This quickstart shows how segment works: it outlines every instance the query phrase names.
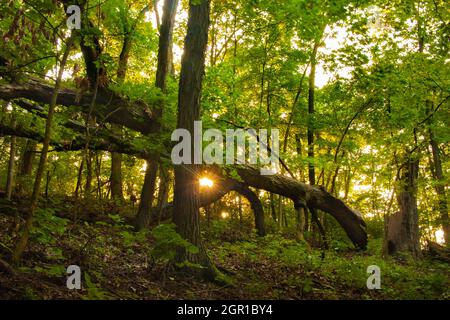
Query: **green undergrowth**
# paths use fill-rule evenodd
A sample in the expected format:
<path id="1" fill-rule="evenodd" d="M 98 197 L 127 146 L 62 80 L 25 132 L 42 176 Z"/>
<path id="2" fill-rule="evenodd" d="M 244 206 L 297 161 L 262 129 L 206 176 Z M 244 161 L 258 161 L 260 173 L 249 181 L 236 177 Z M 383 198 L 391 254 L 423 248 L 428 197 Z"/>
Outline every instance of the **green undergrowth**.
<path id="1" fill-rule="evenodd" d="M 268 295 L 273 290 L 277 289 L 278 293 L 274 293 L 270 298 L 288 298 L 285 294 L 292 288 L 300 290 L 294 295 L 300 298 L 314 298 L 337 299 L 343 298 L 358 299 L 450 299 L 450 269 L 448 264 L 426 259 L 416 262 L 411 259 L 407 259 L 400 262 L 392 258 L 386 259 L 381 258 L 381 248 L 382 242 L 378 239 L 372 240 L 367 251 L 363 252 L 346 249 L 342 250 L 336 247 L 329 250 L 312 249 L 303 243 L 284 238 L 279 235 L 269 235 L 264 238 L 252 237 L 246 241 L 226 242 L 212 242 L 210 246 L 217 263 L 226 265 L 237 270 L 237 277 L 241 277 L 248 289 L 257 291 L 265 289 Z M 368 273 L 366 269 L 370 266 L 378 266 L 381 271 L 381 290 L 367 290 Z M 279 280 L 285 285 L 277 288 L 267 281 L 265 266 L 272 266 L 272 273 L 276 278 L 281 270 L 292 275 L 279 275 Z M 234 260 L 241 265 L 232 266 L 228 264 Z M 260 267 L 264 272 L 258 272 Z M 243 264 L 249 268 L 242 268 Z"/>
<path id="2" fill-rule="evenodd" d="M 200 265 L 184 262 L 175 261 L 176 250 L 183 249 L 192 254 L 198 253 L 198 248 L 181 238 L 176 232 L 174 224 L 164 224 L 149 231 L 136 233 L 132 226 L 128 225 L 120 215 L 110 214 L 106 221 L 89 222 L 56 217 L 53 209 L 42 209 L 37 212 L 31 243 L 24 256 L 24 262 L 14 279 L 0 271 L 0 297 L 20 299 L 222 299 L 450 299 L 449 265 L 427 258 L 417 262 L 407 257 L 401 259 L 382 259 L 381 254 L 381 239 L 370 239 L 367 252 L 353 250 L 346 243 L 335 240 L 330 242 L 330 249 L 325 251 L 276 233 L 260 238 L 245 224 L 215 222 L 203 232 L 205 247 L 220 277 L 216 284 L 178 273 L 179 268 L 202 269 Z M 0 214 L 0 253 L 5 261 L 13 247 L 17 234 L 11 234 L 12 217 Z M 83 273 L 81 290 L 67 290 L 66 285 L 66 268 L 70 265 L 79 265 Z M 381 290 L 368 290 L 366 284 L 368 277 L 367 268 L 374 265 L 381 269 Z"/>

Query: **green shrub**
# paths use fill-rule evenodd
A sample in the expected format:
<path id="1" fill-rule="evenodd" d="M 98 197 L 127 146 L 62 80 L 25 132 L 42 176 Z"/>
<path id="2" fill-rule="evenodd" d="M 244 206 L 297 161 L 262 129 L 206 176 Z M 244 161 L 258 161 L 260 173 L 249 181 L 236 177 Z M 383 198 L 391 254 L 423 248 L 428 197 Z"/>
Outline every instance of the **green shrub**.
<path id="1" fill-rule="evenodd" d="M 195 246 L 186 240 L 181 237 L 176 231 L 176 226 L 173 224 L 162 224 L 152 230 L 151 234 L 155 240 L 155 245 L 151 251 L 150 254 L 152 258 L 159 262 L 167 263 L 171 263 L 175 262 L 176 253 L 178 249 L 183 249 L 192 254 L 196 254 L 199 252 L 199 248 Z M 180 267 L 184 266 L 189 267 L 200 267 L 184 261 L 186 262 L 177 265 Z"/>
<path id="2" fill-rule="evenodd" d="M 48 208 L 46 209 L 37 209 L 35 214 L 34 221 L 34 226 L 32 230 L 31 235 L 32 239 L 38 243 L 45 245 L 54 245 L 56 242 L 56 237 L 62 235 L 66 231 L 66 227 L 68 223 L 67 219 L 60 218 L 56 216 L 54 210 Z"/>

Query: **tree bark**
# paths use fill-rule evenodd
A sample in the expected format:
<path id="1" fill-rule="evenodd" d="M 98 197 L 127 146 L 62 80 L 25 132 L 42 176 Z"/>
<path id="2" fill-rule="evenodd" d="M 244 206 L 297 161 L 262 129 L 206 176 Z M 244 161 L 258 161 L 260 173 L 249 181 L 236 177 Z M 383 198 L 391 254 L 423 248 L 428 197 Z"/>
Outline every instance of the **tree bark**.
<path id="1" fill-rule="evenodd" d="M 95 98 L 95 109 L 93 115 L 105 122 L 124 126 L 132 130 L 145 134 L 151 133 L 155 131 L 155 122 L 153 118 L 153 114 L 150 106 L 141 101 L 137 101 L 131 102 L 126 98 L 106 89 L 99 91 Z M 0 99 L 9 100 L 20 98 L 25 98 L 40 103 L 50 104 L 52 93 L 54 88 L 43 81 L 34 79 L 20 84 L 13 83 L 0 85 Z M 75 106 L 79 106 L 83 112 L 88 113 L 95 96 L 91 93 L 85 93 L 77 102 L 77 91 L 72 89 L 65 88 L 61 88 L 57 100 L 57 104 L 68 107 Z"/>
<path id="2" fill-rule="evenodd" d="M 158 166 L 157 162 L 153 161 L 147 161 L 147 165 L 146 172 L 142 189 L 138 212 L 136 216 L 136 225 L 135 225 L 137 232 L 146 228 L 150 225 L 152 208 L 153 201 L 154 197 L 153 196 L 155 192 L 155 184 L 157 176 L 157 170 Z"/>
<path id="3" fill-rule="evenodd" d="M 256 193 L 251 190 L 247 187 L 241 184 L 237 184 L 233 189 L 240 194 L 246 198 L 250 203 L 252 209 L 254 213 L 255 223 L 255 227 L 259 236 L 263 237 L 266 235 L 264 210 L 261 202 L 259 198 Z"/>
<path id="4" fill-rule="evenodd" d="M 45 194 L 45 199 L 48 200 L 49 193 L 49 189 L 51 180 L 51 174 L 50 170 L 47 170 L 46 177 L 45 187 L 45 191 L 44 196 Z"/>
<path id="5" fill-rule="evenodd" d="M 158 219 L 158 224 L 160 223 L 163 209 L 167 204 L 168 202 L 169 192 L 171 181 L 170 175 L 168 169 L 162 164 L 160 164 L 159 167 L 159 180 L 160 178 L 157 204 L 156 209 L 157 207 Z"/>
<path id="6" fill-rule="evenodd" d="M 194 121 L 200 120 L 200 100 L 203 76 L 205 69 L 205 55 L 208 39 L 210 0 L 197 1 L 191 0 L 189 7 L 189 15 L 180 78 L 178 102 L 178 119 L 177 128 L 187 130 L 194 138 Z M 197 165 L 185 164 L 175 166 L 174 208 L 173 213 L 173 220 L 177 227 L 177 232 L 185 239 L 200 249 L 198 254 L 192 254 L 182 248 L 177 251 L 177 260 L 181 262 L 187 261 L 202 265 L 201 276 L 210 280 L 214 280 L 216 272 L 204 248 L 201 240 L 199 214 L 200 203 L 199 194 L 199 169 Z M 191 163 L 194 163 L 194 147 L 191 143 Z M 198 275 L 198 271 L 190 270 Z"/>
<path id="7" fill-rule="evenodd" d="M 178 4 L 178 0 L 166 0 L 164 4 L 164 8 L 162 20 L 160 28 L 159 46 L 158 53 L 158 64 L 156 78 L 156 86 L 166 93 L 167 89 L 167 77 L 170 72 L 172 62 L 173 30 L 174 29 L 176 13 Z"/>
<path id="8" fill-rule="evenodd" d="M 139 15 L 134 22 L 130 29 L 125 28 L 124 33 L 125 33 L 123 41 L 121 53 L 120 53 L 117 71 L 117 82 L 122 83 L 125 81 L 128 68 L 128 63 L 133 41 L 132 40 L 137 24 L 142 18 L 147 10 L 148 6 L 142 10 Z M 110 179 L 111 189 L 110 187 L 112 200 L 123 201 L 122 167 L 121 169 L 122 162 L 122 156 L 120 153 L 112 152 L 111 155 L 111 175 Z M 113 124 L 113 128 L 120 132 L 122 128 L 119 126 L 114 126 Z"/>
<path id="9" fill-rule="evenodd" d="M 36 151 L 37 144 L 35 141 L 28 139 L 25 145 L 25 148 L 23 152 L 22 159 L 22 163 L 20 167 L 20 175 L 23 176 L 29 176 L 33 170 L 33 162 Z"/>
<path id="10" fill-rule="evenodd" d="M 394 255 L 400 252 L 409 252 L 416 259 L 421 257 L 421 253 L 419 239 L 418 214 L 416 193 L 417 195 L 417 182 L 419 166 L 419 160 L 408 159 L 401 170 L 399 182 L 399 186 L 397 192 L 397 200 L 400 211 L 386 219 L 386 231 L 384 247 L 384 255 Z"/>
<path id="11" fill-rule="evenodd" d="M 309 77 L 308 103 L 308 130 L 307 134 L 308 142 L 308 159 L 309 157 L 308 170 L 309 182 L 311 185 L 315 185 L 315 167 L 313 162 L 315 154 L 314 151 L 314 136 L 315 132 L 314 127 L 314 122 L 313 118 L 315 113 L 315 84 L 316 62 L 316 57 L 320 42 L 320 40 L 317 40 L 314 45 L 311 60 L 311 67 Z"/>
<path id="12" fill-rule="evenodd" d="M 309 160 L 308 165 L 308 173 L 309 181 L 310 185 L 316 185 L 315 168 L 314 160 L 315 162 L 314 140 L 315 130 L 314 126 L 315 102 L 315 79 L 316 75 L 317 55 L 318 50 L 320 46 L 321 41 L 323 34 L 323 29 L 321 33 L 319 38 L 315 41 L 313 49 L 310 63 L 311 67 L 309 77 L 308 105 L 308 114 L 309 118 L 308 123 L 308 130 L 307 134 L 308 142 L 308 156 Z M 315 208 L 310 208 L 311 216 L 312 220 L 316 222 L 320 232 L 323 239 L 325 239 L 325 233 L 322 226 Z M 306 216 L 301 218 L 306 221 Z M 303 210 L 303 214 L 306 214 L 306 210 Z M 302 214 L 301 210 L 298 214 Z M 305 225 L 303 223 L 303 228 Z M 326 241 L 324 244 L 326 245 Z"/>
<path id="13" fill-rule="evenodd" d="M 31 139 L 27 139 L 22 155 L 17 189 L 19 195 L 23 195 L 24 192 L 28 192 L 29 188 L 27 186 L 29 182 L 28 180 L 32 173 L 33 163 L 35 157 L 37 142 Z"/>
<path id="14" fill-rule="evenodd" d="M 165 95 L 167 92 L 167 78 L 170 71 L 172 60 L 172 48 L 173 30 L 175 22 L 176 11 L 179 0 L 166 0 L 164 4 L 164 9 L 160 29 L 158 56 L 158 61 L 156 77 L 156 87 L 160 89 Z M 147 227 L 150 220 L 151 211 L 156 187 L 156 181 L 158 169 L 159 154 L 154 154 L 149 160 L 146 170 L 145 180 L 141 194 L 141 199 L 136 219 L 136 228 L 140 230 Z M 160 133 L 161 127 L 160 123 L 162 116 L 163 108 L 162 101 L 154 108 L 154 117 L 156 121 L 155 131 Z"/>
<path id="15" fill-rule="evenodd" d="M 10 149 L 8 165 L 7 179 L 6 186 L 6 198 L 11 201 L 14 184 L 15 163 L 16 149 L 16 138 L 15 136 L 11 136 L 10 145 Z M 13 128 L 17 127 L 16 126 L 16 117 L 14 113 L 14 108 L 12 112 L 11 127 Z"/>
<path id="16" fill-rule="evenodd" d="M 437 181 L 435 185 L 436 192 L 438 196 L 438 205 L 440 214 L 441 222 L 444 233 L 444 237 L 446 245 L 450 247 L 450 221 L 448 211 L 448 204 L 446 195 L 445 184 L 445 179 L 442 164 L 439 146 L 436 140 L 432 126 L 432 118 L 430 118 L 429 125 L 429 134 L 430 144 L 433 162 L 432 161 L 433 170 L 431 170 L 432 174 Z M 433 107 L 431 102 L 427 102 L 430 104 L 427 108 L 429 112 L 432 112 Z"/>
<path id="17" fill-rule="evenodd" d="M 84 157 L 82 157 L 80 165 L 78 171 L 76 189 L 75 187 L 74 197 L 77 198 L 78 198 L 82 187 L 82 181 L 84 164 L 85 162 Z"/>
<path id="18" fill-rule="evenodd" d="M 282 175 L 268 176 L 261 176 L 258 168 L 247 166 L 234 166 L 240 173 L 245 185 L 277 194 L 295 201 L 302 200 L 306 201 L 308 208 L 314 208 L 319 209 L 333 216 L 345 231 L 354 244 L 360 248 L 365 248 L 367 241 L 367 235 L 365 231 L 365 224 L 358 212 L 349 208 L 340 200 L 334 197 L 321 187 L 311 186 Z M 109 151 L 114 150 L 118 152 L 139 157 L 143 159 L 148 159 L 149 155 L 148 151 L 138 148 L 126 141 L 122 141 L 113 136 L 105 136 L 91 141 L 89 146 L 91 149 Z M 14 135 L 42 141 L 41 133 L 23 128 L 13 130 L 7 126 L 0 125 L 0 135 Z M 51 141 L 55 151 L 75 151 L 84 149 L 85 143 L 82 138 L 75 141 Z M 234 175 L 217 174 L 218 179 L 228 178 L 232 178 Z M 216 172 L 218 167 L 204 167 L 207 169 Z M 167 161 L 171 158 L 167 155 L 163 155 Z M 161 217 L 164 217 L 166 209 L 164 211 Z M 283 222 L 283 218 L 279 219 Z"/>
<path id="19" fill-rule="evenodd" d="M 297 228 L 297 239 L 301 241 L 304 241 L 305 239 L 304 237 L 306 217 L 305 212 L 306 211 L 304 207 L 296 207 L 295 209 L 296 213 L 297 225 L 296 230 Z"/>
<path id="20" fill-rule="evenodd" d="M 271 215 L 274 221 L 277 221 L 277 211 L 275 205 L 275 198 L 273 193 L 271 193 L 270 196 L 270 209 Z"/>
<path id="21" fill-rule="evenodd" d="M 85 64 L 87 76 L 89 81 L 89 87 L 93 92 L 96 87 L 102 89 L 108 87 L 107 71 L 105 67 L 104 62 L 100 59 L 102 54 L 102 47 L 100 44 L 100 38 L 96 35 L 85 35 L 82 33 L 80 33 L 81 38 L 80 43 L 80 48 L 82 52 Z M 83 16 L 82 23 L 83 29 L 87 29 L 94 28 L 94 26 L 87 16 Z"/>
<path id="22" fill-rule="evenodd" d="M 122 49 L 119 58 L 117 73 L 117 78 L 119 83 L 121 83 L 125 80 L 128 66 L 129 55 L 132 47 L 132 42 L 131 38 L 132 34 L 132 31 L 125 35 L 122 46 Z"/>
<path id="23" fill-rule="evenodd" d="M 237 166 L 236 170 L 245 185 L 275 193 L 291 199 L 296 204 L 303 201 L 308 206 L 306 207 L 321 210 L 332 215 L 346 232 L 353 243 L 357 248 L 365 249 L 367 245 L 367 234 L 365 230 L 366 226 L 359 212 L 349 208 L 340 200 L 334 197 L 330 194 L 322 187 L 308 185 L 297 181 L 291 178 L 280 175 L 266 176 L 261 176 L 258 169 L 250 166 Z"/>
<path id="24" fill-rule="evenodd" d="M 114 200 L 122 201 L 123 199 L 122 176 L 122 168 L 121 170 L 122 162 L 122 154 L 114 152 L 112 153 L 111 154 L 111 174 L 110 178 L 111 188 L 111 198 Z"/>
<path id="25" fill-rule="evenodd" d="M 85 198 L 89 198 L 91 197 L 92 189 L 93 169 L 92 162 L 93 153 L 91 149 L 87 149 L 89 150 L 85 150 L 85 155 L 84 153 L 85 158 L 86 168 L 86 177 L 84 195 Z"/>
<path id="26" fill-rule="evenodd" d="M 102 187 L 101 174 L 102 154 L 98 152 L 96 152 L 95 155 L 95 171 L 97 183 L 97 198 L 101 200 L 102 198 Z"/>

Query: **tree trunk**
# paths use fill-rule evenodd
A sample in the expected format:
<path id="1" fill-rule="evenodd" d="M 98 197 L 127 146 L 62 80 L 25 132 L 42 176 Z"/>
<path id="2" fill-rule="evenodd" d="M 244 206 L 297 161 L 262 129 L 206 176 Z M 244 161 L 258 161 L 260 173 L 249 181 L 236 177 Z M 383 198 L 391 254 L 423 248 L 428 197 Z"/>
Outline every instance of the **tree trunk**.
<path id="1" fill-rule="evenodd" d="M 275 198 L 273 193 L 271 193 L 270 196 L 270 209 L 271 215 L 274 221 L 277 221 L 277 213 L 275 203 Z"/>
<path id="2" fill-rule="evenodd" d="M 156 208 L 158 216 L 158 224 L 159 224 L 161 220 L 162 213 L 163 207 L 167 205 L 168 201 L 169 192 L 171 181 L 170 175 L 168 170 L 164 165 L 160 164 L 159 167 L 159 180 L 160 178 L 157 204 Z"/>
<path id="3" fill-rule="evenodd" d="M 158 61 L 156 77 L 156 87 L 160 89 L 165 95 L 167 92 L 167 78 L 171 68 L 172 62 L 172 48 L 173 30 L 175 22 L 176 11 L 178 4 L 178 0 L 166 0 L 164 4 L 164 9 L 160 29 L 158 56 Z M 141 195 L 141 200 L 136 220 L 136 226 L 138 230 L 146 227 L 149 223 L 154 196 L 155 186 L 158 169 L 159 155 L 155 153 L 150 159 L 150 163 L 147 167 L 143 189 Z M 159 132 L 161 128 L 160 121 L 162 117 L 163 107 L 163 103 L 161 100 L 153 111 L 154 117 L 156 121 L 156 131 Z"/>
<path id="4" fill-rule="evenodd" d="M 122 162 L 122 154 L 113 152 L 112 154 L 111 152 L 111 174 L 110 178 L 111 188 L 111 196 L 113 200 L 122 201 L 123 199 L 122 176 L 122 168 L 121 170 Z"/>
<path id="5" fill-rule="evenodd" d="M 284 211 L 283 200 L 282 196 L 278 195 L 278 212 L 282 212 Z"/>
<path id="6" fill-rule="evenodd" d="M 305 228 L 306 221 L 305 208 L 300 206 L 295 208 L 296 212 L 297 228 L 296 226 L 297 235 L 297 239 L 301 241 L 303 241 L 305 240 L 304 236 Z"/>
<path id="7" fill-rule="evenodd" d="M 28 179 L 32 173 L 33 163 L 35 156 L 37 144 L 34 140 L 27 139 L 22 155 L 21 164 L 17 189 L 19 195 L 22 195 L 31 188 L 27 188 L 29 183 Z"/>
<path id="8" fill-rule="evenodd" d="M 314 127 L 315 101 L 315 82 L 316 70 L 317 60 L 316 62 L 318 47 L 319 49 L 321 41 L 323 30 L 320 37 L 315 41 L 311 58 L 311 68 L 309 78 L 308 106 L 308 114 L 309 118 L 308 123 L 308 130 L 307 134 L 308 140 L 308 159 L 309 157 L 308 172 L 309 182 L 312 186 L 316 184 L 315 167 L 314 160 L 315 162 L 314 139 L 315 131 Z M 311 216 L 312 220 L 316 222 L 323 238 L 325 238 L 322 226 L 315 208 L 310 208 Z M 303 210 L 303 213 L 306 214 L 306 210 Z M 306 216 L 302 218 L 306 221 Z"/>
<path id="9" fill-rule="evenodd" d="M 102 200 L 102 188 L 101 173 L 102 155 L 97 152 L 95 154 L 95 163 L 96 163 L 95 167 L 95 171 L 97 183 L 97 195 L 98 199 Z"/>
<path id="10" fill-rule="evenodd" d="M 261 202 L 258 197 L 256 193 L 255 193 L 247 187 L 243 185 L 239 184 L 233 189 L 236 191 L 247 199 L 250 203 L 252 209 L 254 213 L 255 223 L 255 227 L 259 236 L 263 237 L 266 235 L 265 224 L 264 210 Z"/>
<path id="11" fill-rule="evenodd" d="M 122 173 L 122 155 L 113 151 L 111 154 L 111 169 L 110 182 L 111 198 L 120 202 L 123 200 Z M 117 71 L 117 81 L 122 84 L 125 80 L 128 66 L 129 55 L 132 47 L 132 37 L 135 30 L 129 30 L 124 36 L 121 53 L 120 53 Z M 121 126 L 112 125 L 115 130 L 120 134 Z"/>
<path id="12" fill-rule="evenodd" d="M 147 161 L 147 167 L 143 185 L 141 195 L 139 206 L 136 218 L 136 224 L 135 226 L 137 231 L 143 230 L 149 226 L 151 220 L 152 206 L 154 197 L 155 189 L 155 184 L 157 176 L 157 170 L 158 166 L 157 162 L 153 161 Z"/>
<path id="13" fill-rule="evenodd" d="M 365 230 L 365 223 L 358 212 L 348 207 L 345 203 L 329 194 L 324 187 L 311 186 L 291 178 L 282 175 L 266 176 L 261 176 L 259 169 L 249 166 L 234 166 L 243 180 L 245 185 L 277 194 L 295 201 L 302 199 L 307 203 L 308 208 L 315 208 L 323 211 L 333 216 L 345 231 L 354 244 L 360 248 L 365 248 L 367 244 L 367 234 Z M 145 159 L 149 157 L 147 152 L 125 141 L 118 141 L 112 137 L 112 140 L 91 141 L 90 148 L 97 150 L 102 150 L 109 151 L 113 148 L 118 152 L 135 156 Z M 0 124 L 0 134 L 7 135 L 14 135 L 42 141 L 39 132 L 27 130 L 13 130 Z M 77 151 L 85 148 L 85 144 L 81 137 L 81 141 L 74 141 L 64 142 L 53 140 L 52 143 L 56 150 L 63 151 Z M 232 178 L 234 174 L 216 173 L 219 179 Z M 203 168 L 214 172 L 219 168 L 207 166 Z M 163 155 L 165 159 L 170 160 L 166 155 Z"/>
<path id="14" fill-rule="evenodd" d="M 45 191 L 44 196 L 45 194 L 45 199 L 48 200 L 49 192 L 49 188 L 51 180 L 51 174 L 50 170 L 47 170 L 46 177 L 45 187 Z"/>
<path id="15" fill-rule="evenodd" d="M 85 198 L 89 198 L 91 197 L 92 187 L 92 181 L 93 177 L 92 168 L 92 160 L 93 152 L 90 150 L 86 150 L 85 154 L 86 170 L 86 177 L 84 194 Z"/>
<path id="16" fill-rule="evenodd" d="M 409 159 L 402 169 L 400 174 L 399 185 L 397 193 L 397 199 L 400 211 L 389 217 L 386 217 L 386 231 L 384 249 L 384 254 L 390 255 L 394 255 L 400 252 L 410 252 L 414 258 L 418 259 L 421 255 L 419 240 L 418 213 L 416 196 L 417 192 L 417 183 L 419 164 L 418 160 Z"/>
<path id="17" fill-rule="evenodd" d="M 92 93 L 88 92 L 82 95 L 78 102 L 76 98 L 78 94 L 75 89 L 63 88 L 58 96 L 57 104 L 62 106 L 69 107 L 78 106 L 82 112 L 86 113 L 90 111 L 90 105 L 94 100 L 96 108 L 93 111 L 94 115 L 100 117 L 104 122 L 124 126 L 132 130 L 145 134 L 154 132 L 155 120 L 147 111 L 151 106 L 141 101 L 137 102 L 132 102 L 128 99 L 106 89 L 99 90 L 96 96 Z M 40 103 L 50 104 L 50 102 L 54 87 L 43 81 L 29 80 L 31 81 L 25 82 L 0 85 L 0 98 L 6 100 L 10 100 L 18 98 L 25 98 Z"/>
<path id="18" fill-rule="evenodd" d="M 170 72 L 172 67 L 172 63 L 173 31 L 175 23 L 175 20 L 178 3 L 178 0 L 165 0 L 162 20 L 160 28 L 159 46 L 158 53 L 158 63 L 156 77 L 156 86 L 166 93 L 167 89 L 167 77 Z"/>
<path id="19" fill-rule="evenodd" d="M 444 233 L 444 237 L 446 245 L 450 247 L 450 221 L 448 211 L 448 206 L 445 187 L 445 179 L 443 171 L 441 158 L 439 146 L 437 141 L 436 141 L 432 126 L 432 118 L 430 118 L 429 136 L 433 162 L 432 161 L 433 170 L 431 170 L 434 177 L 437 181 L 435 185 L 436 192 L 438 196 L 438 205 L 440 214 L 441 222 Z M 428 111 L 431 112 L 433 107 L 430 101 L 429 104 L 431 105 L 427 107 Z"/>
<path id="20" fill-rule="evenodd" d="M 296 204 L 304 201 L 309 209 L 314 209 L 321 210 L 330 214 L 334 217 L 345 231 L 354 244 L 359 248 L 366 248 L 367 242 L 367 234 L 365 230 L 366 226 L 359 212 L 350 209 L 340 200 L 334 197 L 323 188 L 304 184 L 290 178 L 281 175 L 267 176 L 261 176 L 257 169 L 249 166 L 237 166 L 236 170 L 245 185 L 264 190 L 281 195 L 290 199 Z"/>
<path id="21" fill-rule="evenodd" d="M 36 151 L 37 144 L 35 141 L 28 139 L 26 143 L 22 158 L 22 164 L 20 168 L 20 175 L 23 176 L 29 176 L 33 170 L 33 162 Z"/>
<path id="22" fill-rule="evenodd" d="M 35 211 L 37 207 L 42 178 L 44 173 L 47 160 L 48 151 L 52 134 L 52 130 L 53 118 L 64 70 L 73 42 L 73 36 L 71 36 L 67 42 L 63 56 L 60 63 L 58 74 L 55 84 L 54 90 L 50 101 L 48 114 L 47 118 L 43 143 L 41 154 L 34 185 L 29 209 L 21 235 L 13 253 L 12 260 L 14 264 L 18 264 L 27 245 L 31 230 Z"/>
<path id="23" fill-rule="evenodd" d="M 308 105 L 308 130 L 307 134 L 308 142 L 308 159 L 309 157 L 308 170 L 309 182 L 311 185 L 315 185 L 315 167 L 313 162 L 315 157 L 314 148 L 314 136 L 315 132 L 314 127 L 314 119 L 313 119 L 315 112 L 315 84 L 316 62 L 316 57 L 319 46 L 320 40 L 315 42 L 312 54 L 311 61 L 311 67 L 309 77 Z"/>
<path id="24" fill-rule="evenodd" d="M 10 145 L 10 149 L 8 165 L 7 179 L 6 186 L 6 198 L 11 201 L 14 184 L 15 161 L 16 149 L 16 138 L 15 136 L 11 136 Z M 11 127 L 14 128 L 16 127 L 16 118 L 13 110 L 12 112 Z"/>
<path id="25" fill-rule="evenodd" d="M 180 78 L 178 102 L 178 119 L 177 128 L 188 130 L 194 139 L 194 121 L 200 120 L 200 100 L 205 64 L 205 55 L 208 39 L 210 0 L 197 1 L 191 0 L 189 7 L 189 15 Z M 177 261 L 182 262 L 186 261 L 202 265 L 201 276 L 213 281 L 216 276 L 216 271 L 209 259 L 204 248 L 201 240 L 199 214 L 200 202 L 199 195 L 198 166 L 190 164 L 175 165 L 175 178 L 174 199 L 173 220 L 177 227 L 177 232 L 185 239 L 200 249 L 198 254 L 188 253 L 183 247 L 177 251 Z M 194 147 L 191 143 L 191 163 L 194 163 Z M 198 275 L 198 271 L 190 270 Z"/>
<path id="26" fill-rule="evenodd" d="M 84 163 L 84 157 L 82 157 L 80 165 L 78 171 L 77 182 L 74 194 L 75 199 L 76 198 L 78 198 L 81 191 L 82 186 L 82 182 Z"/>
<path id="27" fill-rule="evenodd" d="M 125 80 L 128 66 L 129 54 L 131 50 L 132 46 L 132 39 L 133 31 L 130 32 L 126 34 L 125 34 L 121 52 L 119 58 L 118 66 L 117 71 L 117 79 L 119 83 L 121 83 Z"/>

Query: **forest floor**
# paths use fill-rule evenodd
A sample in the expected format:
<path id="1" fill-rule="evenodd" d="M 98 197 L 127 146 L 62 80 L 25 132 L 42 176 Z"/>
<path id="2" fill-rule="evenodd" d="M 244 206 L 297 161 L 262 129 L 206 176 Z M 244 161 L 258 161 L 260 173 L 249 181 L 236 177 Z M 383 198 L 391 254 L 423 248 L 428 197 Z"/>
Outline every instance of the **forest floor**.
<path id="1" fill-rule="evenodd" d="M 417 263 L 408 259 L 396 260 L 383 260 L 380 256 L 380 240 L 371 240 L 367 252 L 334 248 L 324 251 L 310 247 L 277 234 L 259 238 L 225 221 L 216 221 L 204 234 L 206 246 L 210 256 L 219 269 L 224 271 L 232 283 L 228 286 L 221 286 L 180 275 L 167 265 L 170 258 L 156 258 L 152 252 L 156 245 L 153 233 L 134 233 L 121 212 L 105 215 L 100 220 L 96 215 L 82 221 L 80 211 L 87 212 L 88 205 L 79 202 L 59 200 L 38 211 L 35 221 L 36 228 L 32 235 L 32 240 L 23 258 L 23 265 L 12 273 L 0 267 L 0 299 L 450 299 L 450 265 L 427 257 Z M 0 205 L 0 258 L 7 262 L 18 234 L 14 217 L 11 213 L 18 207 Z M 66 285 L 66 268 L 70 265 L 79 265 L 83 274 L 83 285 L 81 290 L 67 290 Z M 366 270 L 369 265 L 378 265 L 381 270 L 381 290 L 368 290 L 366 284 L 368 276 Z M 100 209 L 94 206 L 89 210 L 108 211 L 104 204 Z"/>

